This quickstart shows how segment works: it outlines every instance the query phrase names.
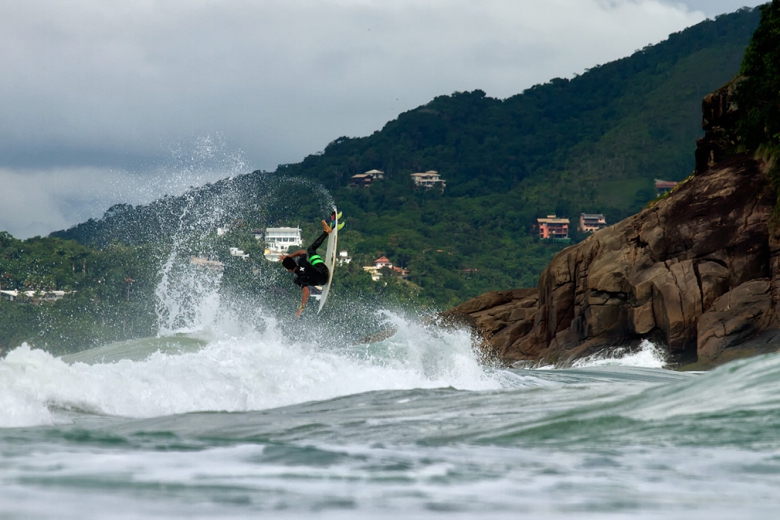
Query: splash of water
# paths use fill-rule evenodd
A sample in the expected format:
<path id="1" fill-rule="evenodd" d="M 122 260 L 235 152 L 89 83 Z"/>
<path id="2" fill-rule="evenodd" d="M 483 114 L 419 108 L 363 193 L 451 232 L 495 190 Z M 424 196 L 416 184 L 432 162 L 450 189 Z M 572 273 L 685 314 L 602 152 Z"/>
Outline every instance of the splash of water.
<path id="1" fill-rule="evenodd" d="M 105 363 L 102 352 L 86 353 L 71 363 L 23 345 L 0 362 L 0 381 L 4 388 L 0 426 L 38 424 L 63 420 L 63 411 L 131 417 L 149 417 L 198 411 L 248 411 L 377 390 L 450 387 L 473 390 L 499 389 L 504 383 L 478 361 L 468 333 L 423 326 L 420 321 L 388 313 L 376 319 L 390 321 L 397 334 L 383 341 L 361 345 L 350 345 L 344 327 L 361 327 L 360 319 L 296 322 L 276 318 L 272 309 L 237 303 L 236 296 L 223 288 L 224 272 L 200 267 L 190 262 L 191 254 L 219 258 L 225 243 L 214 240 L 217 226 L 230 226 L 240 219 L 257 226 L 301 213 L 296 205 L 305 200 L 307 211 L 325 215 L 334 200 L 322 186 L 309 180 L 285 178 L 260 174 L 205 189 L 191 189 L 179 198 L 158 202 L 157 240 L 165 245 L 155 296 L 159 327 L 157 338 L 139 339 L 134 346 L 123 345 L 130 355 Z M 192 168 L 185 165 L 177 169 L 185 177 L 192 176 Z M 160 348 L 158 339 L 168 339 L 173 347 Z M 265 260 L 251 259 L 259 269 Z M 183 337 L 189 341 L 186 345 L 176 343 Z M 202 341 L 193 349 L 193 337 Z M 127 226 L 145 224 L 142 219 Z M 204 157 L 215 152 L 207 147 Z"/>
<path id="2" fill-rule="evenodd" d="M 573 363 L 573 367 L 577 368 L 603 366 L 618 366 L 652 368 L 664 368 L 666 365 L 666 356 L 662 349 L 648 340 L 643 340 L 638 349 L 631 349 L 627 347 L 621 347 L 600 353 L 578 360 Z"/>
<path id="3" fill-rule="evenodd" d="M 168 337 L 169 345 L 163 350 L 151 339 L 139 340 L 133 345 L 123 345 L 123 349 L 144 352 L 143 356 L 105 363 L 105 350 L 78 354 L 77 361 L 57 358 L 25 345 L 12 351 L 0 363 L 0 376 L 4 389 L 0 397 L 0 427 L 46 424 L 69 420 L 67 414 L 73 412 L 127 417 L 153 417 L 200 411 L 252 411 L 379 390 L 452 387 L 469 390 L 499 389 L 507 386 L 503 376 L 485 368 L 473 353 L 469 334 L 461 331 L 443 331 L 391 314 L 392 320 L 403 332 L 379 343 L 331 348 L 287 337 L 277 321 L 270 319 L 262 332 L 251 331 L 239 336 L 201 331 L 200 347 L 191 341 L 191 335 Z"/>
<path id="4" fill-rule="evenodd" d="M 323 216 L 334 202 L 324 186 L 306 179 L 280 177 L 261 172 L 239 175 L 246 166 L 241 154 L 229 152 L 223 138 L 201 137 L 195 147 L 180 145 L 171 149 L 172 163 L 165 166 L 165 174 L 160 178 L 175 179 L 178 185 L 187 180 L 210 178 L 219 173 L 234 180 L 200 188 L 191 188 L 176 200 L 151 215 L 160 219 L 158 227 L 169 242 L 159 269 L 160 279 L 155 291 L 155 307 L 159 324 L 158 337 L 180 332 L 190 332 L 213 326 L 219 320 L 247 321 L 243 316 L 224 317 L 224 313 L 236 313 L 236 306 L 227 310 L 234 302 L 226 302 L 222 289 L 223 276 L 220 269 L 205 269 L 193 264 L 191 257 L 198 256 L 210 261 L 218 261 L 226 257 L 225 244 L 215 245 L 214 237 L 219 227 L 231 231 L 251 225 L 261 228 L 282 218 L 292 219 L 301 200 L 315 203 Z M 268 267 L 262 258 L 252 258 L 246 263 L 254 266 L 254 276 L 263 278 L 263 269 Z M 252 306 L 244 305 L 243 313 Z"/>
<path id="5" fill-rule="evenodd" d="M 125 184 L 119 187 L 126 200 L 132 199 L 146 203 L 157 199 L 162 195 L 176 196 L 201 185 L 227 178 L 233 178 L 246 172 L 249 168 L 242 150 L 231 148 L 224 135 L 217 134 L 198 136 L 191 139 L 182 139 L 170 144 L 167 149 L 166 158 L 159 164 L 154 165 L 145 171 L 122 176 Z"/>

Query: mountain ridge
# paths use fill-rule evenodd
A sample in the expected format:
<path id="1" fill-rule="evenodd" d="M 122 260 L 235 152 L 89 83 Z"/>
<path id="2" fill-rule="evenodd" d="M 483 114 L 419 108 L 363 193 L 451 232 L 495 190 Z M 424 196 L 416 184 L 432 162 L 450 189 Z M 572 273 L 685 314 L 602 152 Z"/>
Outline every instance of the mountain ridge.
<path id="1" fill-rule="evenodd" d="M 497 286 L 534 286 L 543 267 L 561 247 L 540 244 L 531 232 L 535 217 L 553 213 L 574 219 L 581 212 L 601 212 L 613 223 L 634 213 L 655 196 L 651 179 L 681 180 L 694 168 L 689 147 L 700 135 L 697 115 L 701 96 L 732 78 L 759 18 L 756 10 L 745 9 L 698 24 L 623 59 L 593 68 L 572 80 L 557 78 L 502 100 L 487 97 L 482 90 L 435 97 L 431 102 L 403 113 L 368 137 L 334 139 L 323 152 L 305 157 L 300 163 L 281 165 L 274 173 L 258 171 L 195 189 L 180 197 L 168 197 L 145 206 L 115 205 L 104 216 L 51 235 L 103 247 L 115 240 L 135 245 L 157 240 L 184 226 L 202 234 L 240 222 L 257 227 L 291 220 L 304 223 L 305 233 L 317 232 L 305 222 L 317 222 L 333 197 L 345 212 L 349 226 L 343 242 L 359 261 L 367 262 L 383 254 L 409 271 L 425 297 L 446 307 Z M 408 177 L 412 172 L 437 169 L 448 182 L 444 193 L 414 189 Z M 385 171 L 387 178 L 362 191 L 348 188 L 350 176 L 375 168 Z M 449 250 L 447 258 L 429 251 Z M 324 194 L 315 184 L 323 185 L 331 194 Z M 288 179 L 307 179 L 302 185 Z"/>
<path id="2" fill-rule="evenodd" d="M 558 253 L 541 275 L 537 290 L 492 291 L 444 312 L 446 319 L 468 323 L 483 336 L 487 351 L 501 360 L 567 366 L 579 358 L 650 340 L 666 349 L 669 363 L 705 368 L 750 355 L 780 351 L 780 150 L 780 66 L 780 0 L 761 6 L 761 21 L 744 56 L 739 76 L 702 100 L 702 125 L 706 135 L 697 141 L 695 172 L 665 197 L 632 216 Z"/>

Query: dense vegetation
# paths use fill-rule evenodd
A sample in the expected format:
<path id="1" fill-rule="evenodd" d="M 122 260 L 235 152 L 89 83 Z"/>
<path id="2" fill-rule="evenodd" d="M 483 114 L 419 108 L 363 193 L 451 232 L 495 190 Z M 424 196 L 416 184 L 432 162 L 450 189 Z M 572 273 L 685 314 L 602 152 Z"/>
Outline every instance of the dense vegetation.
<path id="1" fill-rule="evenodd" d="M 737 101 L 740 112 L 739 132 L 743 143 L 748 149 L 755 150 L 764 147 L 776 157 L 780 151 L 780 1 L 774 0 L 769 4 L 761 6 L 761 21 L 745 54 L 741 70 L 743 78 L 739 83 L 737 89 Z"/>
<path id="2" fill-rule="evenodd" d="M 148 306 L 157 276 L 158 261 L 150 246 L 130 247 L 116 243 L 100 250 L 57 238 L 35 238 L 24 241 L 17 240 L 6 233 L 0 233 L 0 286 L 5 290 L 33 291 L 43 293 L 56 289 L 68 292 L 67 296 L 56 303 L 36 305 L 22 301 L 0 301 L 0 351 L 25 341 L 33 341 L 37 345 L 56 352 L 66 352 L 91 346 L 99 342 L 149 335 L 156 332 L 153 308 Z"/>
<path id="3" fill-rule="evenodd" d="M 648 188 L 655 177 L 679 181 L 692 172 L 695 141 L 700 134 L 701 98 L 736 75 L 746 46 L 758 21 L 758 11 L 746 10 L 706 22 L 670 36 L 668 40 L 637 52 L 633 56 L 594 68 L 570 80 L 557 78 L 504 100 L 490 98 L 480 91 L 441 96 L 426 105 L 403 114 L 369 137 L 353 139 L 342 137 L 329 144 L 322 153 L 309 156 L 299 164 L 282 166 L 279 172 L 316 179 L 332 191 L 346 185 L 350 176 L 376 167 L 398 182 L 408 183 L 409 173 L 435 169 L 448 180 L 447 197 L 454 198 L 501 194 L 517 189 L 518 202 L 533 205 L 532 215 L 553 209 L 562 200 L 575 210 L 582 206 L 601 206 L 614 211 L 617 218 L 642 206 L 635 198 L 636 191 L 618 191 L 619 200 L 602 194 L 612 181 L 635 180 L 637 186 Z"/>
<path id="4" fill-rule="evenodd" d="M 99 249 L 54 237 L 37 237 L 22 241 L 0 232 L 0 288 L 7 290 L 32 291 L 31 298 L 20 294 L 13 302 L 0 298 L 0 355 L 23 341 L 60 355 L 109 342 L 148 336 L 198 324 L 199 307 L 207 300 L 216 298 L 235 316 L 240 316 L 249 328 L 262 328 L 266 317 L 291 318 L 300 302 L 300 290 L 290 282 L 291 276 L 274 263 L 264 262 L 262 249 L 251 233 L 239 228 L 225 235 L 210 234 L 202 240 L 179 240 L 175 243 L 128 246 L 115 242 Z M 389 303 L 398 309 L 413 298 L 419 306 L 418 287 L 393 277 L 380 284 L 374 284 L 357 263 L 339 269 L 340 291 L 333 296 L 327 309 L 319 316 L 315 313 L 316 301 L 308 310 L 299 324 L 286 324 L 291 333 L 297 335 L 318 330 L 309 320 L 352 321 L 350 328 L 352 340 L 376 329 L 376 309 Z M 191 263 L 193 255 L 220 263 L 220 268 L 198 266 Z M 41 301 L 48 291 L 61 290 L 68 293 L 56 302 Z M 231 256 L 230 247 L 239 247 L 251 256 L 247 258 Z"/>
<path id="5" fill-rule="evenodd" d="M 532 286 L 559 246 L 540 243 L 533 233 L 535 218 L 553 213 L 571 219 L 574 228 L 581 212 L 605 214 L 611 224 L 634 213 L 654 197 L 653 179 L 682 180 L 692 172 L 696 139 L 701 135 L 701 98 L 731 79 L 738 72 L 744 51 L 758 22 L 759 11 L 747 9 L 700 23 L 630 57 L 596 67 L 570 80 L 558 78 L 501 101 L 478 91 L 439 96 L 426 105 L 404 113 L 367 138 L 337 138 L 320 153 L 308 156 L 300 163 L 280 166 L 275 173 L 258 172 L 195 190 L 182 197 L 171 197 L 141 208 L 115 207 L 105 216 L 57 235 L 102 246 L 113 240 L 139 244 L 187 226 L 202 235 L 218 225 L 262 226 L 281 223 L 315 226 L 334 198 L 350 221 L 344 243 L 363 266 L 384 253 L 396 264 L 411 270 L 411 281 L 421 288 L 421 295 L 443 307 L 498 287 Z M 413 189 L 410 173 L 436 169 L 447 181 L 446 191 Z M 372 169 L 383 170 L 386 178 L 367 189 L 348 188 L 351 176 Z"/>
<path id="6" fill-rule="evenodd" d="M 222 261 L 226 266 L 219 277 L 220 291 L 242 306 L 293 309 L 299 294 L 277 266 L 266 263 L 251 231 L 270 225 L 300 225 L 307 241 L 318 234 L 318 223 L 335 199 L 348 221 L 339 243 L 354 257 L 353 264 L 340 268 L 329 319 L 341 319 L 351 302 L 413 301 L 445 307 L 488 290 L 535 285 L 539 274 L 562 245 L 543 243 L 532 232 L 536 217 L 552 213 L 570 218 L 574 229 L 580 212 L 605 213 L 610 224 L 635 212 L 655 196 L 652 179 L 680 180 L 692 172 L 695 141 L 700 135 L 702 97 L 733 78 L 759 19 L 759 11 L 747 9 L 696 25 L 627 58 L 592 69 L 570 80 L 558 78 L 503 100 L 490 98 L 481 91 L 454 93 L 402 114 L 369 137 L 336 139 L 321 152 L 271 173 L 258 171 L 191 190 L 181 197 L 165 197 L 147 206 L 116 205 L 104 215 L 52 236 L 79 242 L 49 242 L 50 251 L 33 253 L 41 265 L 55 265 L 52 250 L 65 247 L 60 266 L 71 274 L 54 274 L 57 288 L 74 287 L 79 295 L 47 307 L 43 314 L 71 312 L 53 309 L 78 306 L 97 317 L 89 326 L 117 330 L 118 308 L 136 301 L 132 334 L 143 335 L 168 318 L 155 309 L 161 264 L 174 256 L 183 265 L 192 254 Z M 408 281 L 386 276 L 381 283 L 372 283 L 361 267 L 381 255 L 412 272 Z M 2 253 L 0 271 L 11 274 L 13 286 L 34 283 L 35 266 L 9 263 L 12 253 Z M 448 183 L 446 189 L 414 189 L 410 173 L 436 169 Z M 385 178 L 364 189 L 349 188 L 350 176 L 372 169 L 385 171 Z M 233 259 L 227 251 L 233 245 L 251 253 L 248 261 Z M 3 247 L 18 250 L 29 246 L 6 236 Z M 89 260 L 82 272 L 72 259 L 81 254 Z M 35 312 L 3 304 L 0 312 Z M 128 292 L 124 279 L 140 280 Z M 217 226 L 230 229 L 226 235 L 217 236 Z M 2 331 L 0 342 L 18 333 Z M 6 315 L 16 323 L 24 323 L 24 317 Z"/>
<path id="7" fill-rule="evenodd" d="M 770 165 L 769 177 L 776 190 L 780 191 L 780 0 L 773 1 L 760 7 L 761 20 L 745 53 L 740 72 L 741 76 L 736 84 L 736 96 L 739 118 L 737 124 L 737 131 L 740 148 L 756 152 L 768 159 Z M 775 204 L 771 226 L 776 233 L 780 227 L 780 201 Z"/>

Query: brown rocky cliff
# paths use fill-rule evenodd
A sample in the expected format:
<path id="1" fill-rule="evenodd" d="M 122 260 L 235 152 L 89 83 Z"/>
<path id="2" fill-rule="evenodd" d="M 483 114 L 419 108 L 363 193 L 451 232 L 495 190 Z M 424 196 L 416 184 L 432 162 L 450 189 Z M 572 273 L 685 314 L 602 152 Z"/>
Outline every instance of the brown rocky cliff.
<path id="1" fill-rule="evenodd" d="M 706 96 L 702 102 L 702 128 L 705 132 L 705 136 L 697 141 L 697 146 L 695 154 L 696 163 L 695 170 L 696 174 L 702 173 L 731 155 L 737 146 L 736 128 L 738 115 L 736 106 L 733 100 L 734 90 L 742 78 L 737 78 L 718 90 Z"/>
<path id="2" fill-rule="evenodd" d="M 666 198 L 638 214 L 592 235 L 586 240 L 559 253 L 541 275 L 538 289 L 493 292 L 471 300 L 444 313 L 452 316 L 467 315 L 502 360 L 567 364 L 576 358 L 648 338 L 668 347 L 671 360 L 683 363 L 696 361 L 717 362 L 730 349 L 739 349 L 748 341 L 778 328 L 775 311 L 778 301 L 776 286 L 779 241 L 770 236 L 768 224 L 776 196 L 766 177 L 764 164 L 747 154 L 721 158 L 733 144 L 728 131 L 734 116 L 728 86 L 704 99 L 706 138 L 700 139 L 696 173 Z"/>

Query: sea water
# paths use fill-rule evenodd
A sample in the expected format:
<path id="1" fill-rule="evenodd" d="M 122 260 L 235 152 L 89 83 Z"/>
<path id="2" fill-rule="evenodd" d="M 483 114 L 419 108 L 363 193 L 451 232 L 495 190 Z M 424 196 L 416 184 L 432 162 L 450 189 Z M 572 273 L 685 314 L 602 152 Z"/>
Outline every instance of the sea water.
<path id="1" fill-rule="evenodd" d="M 780 511 L 780 356 L 766 356 L 735 362 L 706 373 L 680 373 L 664 369 L 660 351 L 652 345 L 618 359 L 592 359 L 570 369 L 510 369 L 482 364 L 466 332 L 440 329 L 407 317 L 386 313 L 398 333 L 378 343 L 332 346 L 286 338 L 275 324 L 239 336 L 213 330 L 191 331 L 111 345 L 61 358 L 21 345 L 0 362 L 0 517 L 25 519 L 236 518 L 752 518 L 777 518 Z"/>
<path id="2" fill-rule="evenodd" d="M 384 340 L 356 342 L 342 331 L 350 321 L 314 316 L 308 308 L 302 325 L 260 306 L 246 317 L 246 307 L 223 301 L 218 273 L 186 267 L 186 230 L 192 227 L 182 218 L 182 228 L 160 270 L 160 282 L 155 295 L 160 328 L 155 337 L 117 343 L 58 358 L 24 344 L 0 359 L 0 519 L 318 518 L 323 519 L 407 518 L 692 519 L 776 519 L 780 515 L 780 356 L 770 355 L 734 362 L 703 374 L 665 370 L 662 350 L 647 342 L 639 350 L 583 360 L 571 369 L 513 369 L 488 363 L 474 350 L 469 332 L 438 327 L 414 315 L 381 309 L 372 323 L 381 323 Z M 200 228 L 211 229 L 217 222 L 204 221 Z M 322 206 L 329 209 L 333 201 L 324 196 Z"/>

